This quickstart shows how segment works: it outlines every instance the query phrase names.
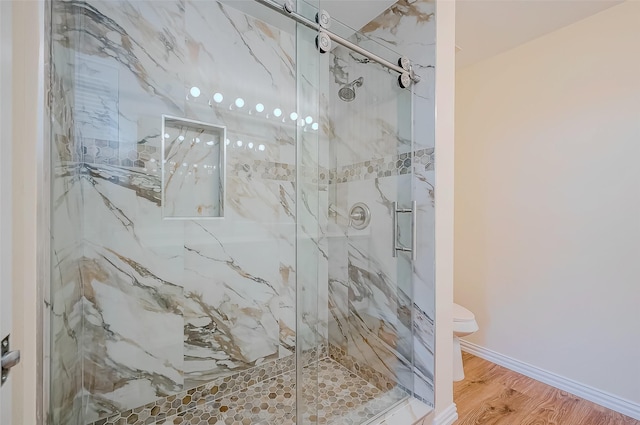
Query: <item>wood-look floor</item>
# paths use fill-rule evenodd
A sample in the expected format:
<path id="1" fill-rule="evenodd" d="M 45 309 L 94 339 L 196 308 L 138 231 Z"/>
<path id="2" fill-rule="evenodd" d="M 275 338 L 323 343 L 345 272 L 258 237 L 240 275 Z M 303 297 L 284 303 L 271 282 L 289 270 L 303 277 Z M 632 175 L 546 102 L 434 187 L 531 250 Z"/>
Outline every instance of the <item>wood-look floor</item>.
<path id="1" fill-rule="evenodd" d="M 457 406 L 459 418 L 453 425 L 640 425 L 640 421 L 631 418 L 532 379 L 467 353 L 462 353 L 465 367 L 465 380 L 454 383 L 454 401 Z"/>

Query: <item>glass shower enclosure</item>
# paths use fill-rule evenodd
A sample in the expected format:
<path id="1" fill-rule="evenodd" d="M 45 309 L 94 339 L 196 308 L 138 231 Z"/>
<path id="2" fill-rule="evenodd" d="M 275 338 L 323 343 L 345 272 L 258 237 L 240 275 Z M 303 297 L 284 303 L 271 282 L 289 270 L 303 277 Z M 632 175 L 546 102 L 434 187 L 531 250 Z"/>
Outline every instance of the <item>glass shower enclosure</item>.
<path id="1" fill-rule="evenodd" d="M 433 70 L 434 4 L 427 1 L 387 3 L 370 16 L 345 24 L 333 15 L 348 16 L 340 2 L 248 0 L 50 0 L 51 197 L 50 378 L 48 423 L 52 425 L 127 424 L 372 424 L 411 401 L 433 406 Z M 426 44 L 407 42 L 409 33 Z"/>

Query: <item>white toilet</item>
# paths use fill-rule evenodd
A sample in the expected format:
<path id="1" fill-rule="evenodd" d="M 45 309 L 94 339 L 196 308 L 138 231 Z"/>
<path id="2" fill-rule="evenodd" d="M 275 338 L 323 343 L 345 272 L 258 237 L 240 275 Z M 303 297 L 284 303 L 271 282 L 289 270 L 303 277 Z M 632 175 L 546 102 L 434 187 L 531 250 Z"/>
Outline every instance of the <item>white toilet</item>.
<path id="1" fill-rule="evenodd" d="M 460 381 L 464 379 L 464 373 L 460 343 L 459 338 L 472 334 L 478 330 L 479 328 L 473 313 L 460 305 L 453 303 L 453 310 L 453 381 Z"/>

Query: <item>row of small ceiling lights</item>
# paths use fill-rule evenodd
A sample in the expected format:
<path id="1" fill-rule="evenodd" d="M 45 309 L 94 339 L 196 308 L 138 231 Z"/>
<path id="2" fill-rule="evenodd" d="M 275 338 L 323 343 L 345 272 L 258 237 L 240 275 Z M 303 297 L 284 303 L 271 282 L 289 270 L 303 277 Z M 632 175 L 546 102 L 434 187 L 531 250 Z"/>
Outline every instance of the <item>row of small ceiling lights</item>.
<path id="1" fill-rule="evenodd" d="M 292 112 L 289 116 L 290 120 L 297 123 L 300 126 L 310 125 L 313 130 L 317 132 L 319 125 L 310 115 L 303 119 L 296 112 Z M 197 98 L 201 96 L 201 91 L 197 86 L 192 86 L 189 93 L 192 98 Z M 220 104 L 224 100 L 224 96 L 218 92 L 213 95 L 212 99 L 216 104 Z M 244 99 L 238 97 L 233 104 L 236 108 L 243 109 L 245 105 Z M 255 104 L 255 111 L 262 114 L 265 110 L 265 106 L 261 103 Z M 274 117 L 279 118 L 283 116 L 283 111 L 279 108 L 275 108 L 272 113 Z M 212 105 L 211 100 L 208 104 Z M 248 112 L 252 113 L 253 109 Z"/>

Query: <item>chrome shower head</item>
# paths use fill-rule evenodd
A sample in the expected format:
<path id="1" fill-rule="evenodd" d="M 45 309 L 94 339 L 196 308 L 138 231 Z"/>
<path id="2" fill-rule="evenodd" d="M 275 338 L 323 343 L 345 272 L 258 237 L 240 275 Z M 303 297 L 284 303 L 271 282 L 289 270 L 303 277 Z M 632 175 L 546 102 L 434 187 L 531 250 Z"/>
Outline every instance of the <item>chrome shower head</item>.
<path id="1" fill-rule="evenodd" d="M 346 102 L 350 102 L 354 100 L 356 96 L 355 90 L 350 86 L 348 85 L 343 87 L 339 90 L 338 95 L 340 99 Z"/>
<path id="2" fill-rule="evenodd" d="M 356 96 L 355 87 L 361 87 L 363 83 L 363 77 L 360 77 L 355 80 L 339 89 L 338 95 L 340 99 L 346 102 L 350 102 L 354 100 Z"/>

